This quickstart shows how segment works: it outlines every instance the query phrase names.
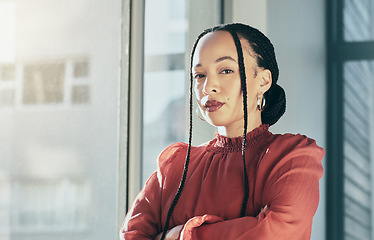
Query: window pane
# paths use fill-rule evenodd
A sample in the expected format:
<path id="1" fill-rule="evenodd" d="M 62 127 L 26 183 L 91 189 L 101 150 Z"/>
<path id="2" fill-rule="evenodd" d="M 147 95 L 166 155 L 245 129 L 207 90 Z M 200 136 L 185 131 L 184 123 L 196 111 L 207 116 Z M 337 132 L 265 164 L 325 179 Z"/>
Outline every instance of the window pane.
<path id="1" fill-rule="evenodd" d="M 11 106 L 15 105 L 14 104 L 14 90 L 12 89 L 9 89 L 5 90 L 0 90 L 0 107 Z"/>
<path id="2" fill-rule="evenodd" d="M 374 25 L 372 24 L 374 21 L 374 2 L 371 0 L 344 0 L 344 8 L 343 12 L 344 20 L 344 39 L 349 42 L 374 40 Z"/>
<path id="3" fill-rule="evenodd" d="M 144 53 L 145 57 L 144 74 L 144 86 L 143 91 L 144 95 L 143 118 L 143 149 L 142 182 L 144 183 L 157 166 L 157 157 L 162 150 L 172 143 L 185 140 L 185 101 L 186 83 L 185 62 L 186 45 L 187 22 L 186 13 L 187 0 L 145 0 L 145 32 Z"/>
<path id="4" fill-rule="evenodd" d="M 72 89 L 72 103 L 75 104 L 85 104 L 89 102 L 89 93 L 90 91 L 89 86 L 74 86 Z"/>
<path id="5" fill-rule="evenodd" d="M 373 215 L 372 211 L 373 201 L 372 195 L 373 191 L 373 163 L 374 157 L 373 153 L 374 141 L 374 61 L 352 61 L 344 63 L 344 162 L 344 213 L 345 235 L 350 239 L 371 239 L 372 231 L 372 221 Z"/>
<path id="6" fill-rule="evenodd" d="M 88 75 L 89 65 L 88 61 L 79 61 L 74 63 L 74 77 L 76 78 L 87 77 Z"/>
<path id="7" fill-rule="evenodd" d="M 43 63 L 45 64 L 31 65 L 26 65 L 24 69 L 23 94 L 23 104 L 32 104 L 55 103 L 60 103 L 64 100 L 63 97 L 64 95 L 65 65 L 61 63 L 56 64 L 52 63 Z"/>
<path id="8" fill-rule="evenodd" d="M 122 0 L 107 1 L 95 0 L 61 1 L 57 0 L 7 0 L 0 3 L 0 50 L 16 48 L 14 59 L 0 57 L 0 229 L 0 240 L 19 240 L 23 239 L 38 240 L 98 240 L 118 238 L 118 183 L 118 96 L 120 69 Z M 1 37 L 4 32 L 16 32 L 14 41 L 10 44 Z M 7 19 L 14 19 L 15 24 L 2 25 L 3 13 L 8 13 Z M 4 3 L 12 3 L 13 11 L 3 10 Z"/>
<path id="9" fill-rule="evenodd" d="M 14 65 L 4 65 L 0 66 L 0 80 L 3 81 L 10 81 L 15 79 L 15 69 Z"/>
<path id="10" fill-rule="evenodd" d="M 14 182 L 12 188 L 14 189 L 12 199 L 12 204 L 16 203 L 12 209 L 11 216 L 12 227 L 19 230 L 26 226 L 35 230 L 43 231 L 43 229 L 56 230 L 71 230 L 69 231 L 83 230 L 88 228 L 89 218 L 88 214 L 90 198 L 90 187 L 86 180 L 68 179 L 57 179 L 53 180 L 39 179 L 31 179 Z M 22 203 L 23 198 L 28 200 Z"/>

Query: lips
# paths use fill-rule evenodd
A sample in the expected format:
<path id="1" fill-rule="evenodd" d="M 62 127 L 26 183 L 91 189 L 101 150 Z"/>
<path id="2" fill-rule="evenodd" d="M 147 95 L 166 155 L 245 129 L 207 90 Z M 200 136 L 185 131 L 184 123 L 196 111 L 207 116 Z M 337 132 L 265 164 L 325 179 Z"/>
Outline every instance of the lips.
<path id="1" fill-rule="evenodd" d="M 214 112 L 221 108 L 224 104 L 224 103 L 214 100 L 209 100 L 204 104 L 206 105 L 204 105 L 208 112 Z"/>

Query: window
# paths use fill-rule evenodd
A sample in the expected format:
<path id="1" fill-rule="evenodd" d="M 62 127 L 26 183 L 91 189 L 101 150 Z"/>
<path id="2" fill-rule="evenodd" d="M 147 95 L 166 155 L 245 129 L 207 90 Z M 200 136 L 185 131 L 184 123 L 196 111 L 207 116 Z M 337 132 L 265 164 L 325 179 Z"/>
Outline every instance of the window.
<path id="1" fill-rule="evenodd" d="M 126 178 L 126 171 L 119 170 L 119 165 L 126 165 L 126 159 L 119 156 L 119 149 L 125 153 L 126 144 L 119 145 L 119 135 L 127 137 L 126 120 L 121 115 L 128 109 L 125 101 L 127 92 L 122 90 L 127 83 L 128 77 L 124 69 L 128 53 L 128 39 L 122 35 L 129 26 L 125 11 L 129 11 L 129 1 L 125 0 L 104 1 L 96 0 L 62 2 L 57 0 L 30 0 L 26 1 L 8 0 L 0 2 L 0 167 L 0 239 L 9 240 L 28 239 L 32 240 L 51 239 L 88 240 L 118 239 L 119 218 L 123 219 L 122 206 L 126 203 L 118 201 L 126 194 L 126 184 L 118 181 Z M 15 39 L 4 40 L 9 33 Z"/>
<path id="2" fill-rule="evenodd" d="M 132 35 L 132 42 L 143 43 L 132 47 L 132 74 L 130 78 L 131 83 L 130 100 L 130 117 L 129 130 L 130 134 L 129 147 L 129 192 L 128 203 L 131 204 L 145 182 L 157 167 L 157 158 L 161 151 L 171 144 L 179 141 L 186 142 L 188 129 L 188 120 L 187 116 L 189 76 L 189 54 L 193 43 L 198 34 L 205 29 L 214 25 L 219 24 L 222 18 L 221 9 L 225 1 L 217 0 L 208 1 L 166 0 L 147 0 L 143 3 L 137 2 L 132 6 L 138 9 L 137 13 L 144 12 L 144 16 L 134 16 L 132 29 L 144 29 L 141 33 L 137 32 Z M 214 137 L 214 131 L 209 126 L 194 122 L 195 130 L 203 139 L 193 138 L 194 142 L 200 144 Z M 197 11 L 189 11 L 189 9 L 197 9 Z"/>
<path id="3" fill-rule="evenodd" d="M 374 146 L 374 41 L 374 25 L 373 21 L 374 11 L 374 3 L 368 0 L 358 1 L 344 0 L 346 1 L 330 0 L 328 4 L 328 71 L 328 115 L 327 184 L 327 234 L 326 239 L 374 239 L 374 230 L 373 225 L 374 215 L 372 211 L 374 204 L 373 194 L 374 190 L 374 156 L 373 152 Z"/>
<path id="4" fill-rule="evenodd" d="M 58 105 L 67 107 L 80 104 L 88 104 L 90 101 L 90 91 L 89 60 L 73 59 L 59 61 L 55 60 L 49 60 L 39 61 L 35 63 L 19 63 L 15 65 L 1 65 L 0 74 L 0 107 L 15 106 L 18 108 L 42 105 Z M 22 99 L 21 103 L 16 103 L 16 99 Z"/>
<path id="5" fill-rule="evenodd" d="M 3 107 L 10 107 L 14 105 L 15 99 L 15 66 L 10 64 L 3 64 L 5 65 L 0 65 L 0 108 Z"/>
<path id="6" fill-rule="evenodd" d="M 12 185 L 12 202 L 11 223 L 13 230 L 21 232 L 42 232 L 55 230 L 62 231 L 87 231 L 89 226 L 89 214 L 89 208 L 92 196 L 90 183 L 83 179 L 28 179 L 26 180 L 16 180 Z M 28 201 L 22 201 L 26 199 Z"/>
<path id="7" fill-rule="evenodd" d="M 12 65 L 8 64 L 10 65 L 5 65 L 1 66 L 1 78 L 0 76 L 1 81 L 11 81 L 15 80 L 15 69 L 14 65 Z"/>
<path id="8" fill-rule="evenodd" d="M 73 74 L 74 78 L 84 78 L 88 77 L 89 68 L 89 64 L 87 60 L 85 61 L 78 61 L 74 62 L 73 66 L 74 72 Z"/>
<path id="9" fill-rule="evenodd" d="M 371 170 L 374 158 L 371 151 L 374 140 L 374 136 L 372 132 L 374 120 L 373 116 L 374 112 L 374 79 L 374 61 L 348 61 L 343 64 L 344 98 L 343 110 L 344 112 L 343 125 L 344 138 L 343 142 L 344 170 L 344 220 L 345 230 L 344 235 L 348 238 L 360 237 L 364 239 L 371 239 L 372 231 L 372 208 L 373 202 L 372 197 L 373 189 L 372 178 L 374 177 Z"/>
<path id="10" fill-rule="evenodd" d="M 23 90 L 23 104 L 38 104 L 59 103 L 63 102 L 64 91 L 65 67 L 63 63 L 44 63 L 46 64 L 34 65 L 26 65 L 24 69 Z"/>
<path id="11" fill-rule="evenodd" d="M 343 18 L 344 40 L 348 42 L 354 42 L 367 41 L 374 40 L 374 28 L 373 24 L 374 20 L 374 5 L 373 1 L 369 0 L 362 0 L 358 1 L 352 0 L 344 0 Z"/>
<path id="12" fill-rule="evenodd" d="M 144 64 L 143 107 L 143 141 L 142 183 L 144 184 L 146 180 L 157 167 L 157 157 L 162 150 L 169 145 L 176 142 L 185 140 L 185 111 L 186 76 L 185 65 L 186 41 L 188 27 L 187 10 L 187 1 L 183 0 L 164 0 L 160 1 L 148 0 L 145 3 L 145 11 L 144 50 L 145 60 Z M 177 14 L 175 10 L 178 9 Z"/>
<path id="13" fill-rule="evenodd" d="M 218 0 L 203 4 L 199 1 L 172 0 L 156 1 L 147 0 L 148 13 L 157 14 L 148 7 L 153 6 L 166 15 L 159 14 L 154 18 L 148 18 L 147 44 L 143 45 L 144 37 L 132 42 L 131 48 L 139 48 L 147 54 L 132 54 L 132 57 L 141 57 L 141 61 L 131 61 L 131 71 L 129 71 L 129 38 L 143 32 L 143 27 L 132 27 L 132 33 L 129 37 L 130 19 L 140 17 L 143 22 L 145 6 L 138 8 L 134 7 L 144 1 L 131 1 L 131 13 L 129 0 L 102 1 L 98 0 L 61 2 L 56 0 L 23 1 L 10 0 L 0 2 L 0 36 L 9 36 L 6 40 L 0 39 L 0 137 L 0 240 L 32 239 L 49 239 L 57 234 L 61 239 L 81 240 L 117 239 L 120 225 L 126 210 L 127 188 L 135 188 L 137 194 L 141 185 L 131 182 L 127 185 L 127 173 L 136 175 L 140 182 L 148 176 L 147 163 L 143 163 L 145 174 L 140 166 L 135 172 L 127 168 L 128 119 L 135 115 L 127 113 L 128 93 L 141 92 L 137 96 L 149 104 L 132 110 L 144 117 L 136 117 L 132 123 L 140 123 L 140 130 L 133 131 L 133 135 L 149 139 L 162 139 L 164 145 L 184 139 L 184 97 L 186 87 L 185 58 L 188 54 L 191 43 L 189 35 L 194 39 L 197 33 L 221 20 Z M 128 84 L 129 72 L 135 72 L 141 67 L 140 78 L 132 78 L 131 89 Z M 162 98 L 143 98 L 143 91 L 153 93 L 156 89 Z M 206 10 L 192 13 L 186 11 L 197 2 Z M 133 152 L 138 158 L 128 158 L 135 162 L 142 160 L 143 148 L 138 152 Z M 167 118 L 172 121 L 160 124 L 159 119 L 165 119 L 165 108 L 169 109 Z M 158 47 L 151 42 L 152 38 L 165 45 Z M 141 142 L 131 141 L 129 145 L 141 146 Z M 152 155 L 148 160 L 156 164 L 156 157 Z M 161 88 L 167 87 L 168 94 L 163 95 Z M 150 115 L 156 106 L 159 114 Z M 147 84 L 138 89 L 135 83 Z M 157 154 L 166 146 L 160 146 Z M 177 6 L 181 8 L 176 11 L 172 10 Z"/>

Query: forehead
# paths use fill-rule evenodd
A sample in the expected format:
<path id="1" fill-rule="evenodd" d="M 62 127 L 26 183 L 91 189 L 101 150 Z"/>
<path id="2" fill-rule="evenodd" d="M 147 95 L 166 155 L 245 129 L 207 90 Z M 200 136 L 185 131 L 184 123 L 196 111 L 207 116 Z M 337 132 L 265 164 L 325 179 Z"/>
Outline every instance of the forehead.
<path id="1" fill-rule="evenodd" d="M 238 57 L 238 53 L 232 36 L 228 31 L 220 31 L 212 32 L 207 34 L 201 38 L 197 45 L 193 58 L 193 65 L 202 64 L 208 61 L 214 61 L 219 58 L 225 56 L 229 56 L 237 61 Z M 243 50 L 244 58 L 250 59 L 253 58 L 250 52 L 250 47 L 247 41 L 240 38 L 241 45 Z"/>
<path id="2" fill-rule="evenodd" d="M 207 34 L 201 38 L 196 47 L 195 53 L 194 56 L 194 62 L 202 57 L 208 56 L 229 55 L 236 56 L 237 55 L 236 47 L 233 39 L 230 33 L 225 31 L 218 31 L 216 32 L 212 32 Z"/>
<path id="3" fill-rule="evenodd" d="M 200 39 L 199 44 L 198 42 L 197 48 L 200 48 L 210 46 L 219 46 L 226 45 L 235 48 L 235 46 L 234 41 L 232 36 L 229 32 L 225 31 L 215 31 L 217 32 L 212 32 L 208 33 Z"/>

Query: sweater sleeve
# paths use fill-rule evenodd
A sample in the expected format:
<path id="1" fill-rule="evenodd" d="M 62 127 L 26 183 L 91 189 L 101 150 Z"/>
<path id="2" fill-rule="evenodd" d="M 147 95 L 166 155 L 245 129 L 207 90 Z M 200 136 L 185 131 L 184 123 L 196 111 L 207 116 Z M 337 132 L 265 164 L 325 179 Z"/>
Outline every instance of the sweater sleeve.
<path id="1" fill-rule="evenodd" d="M 255 205 L 258 205 L 261 210 L 256 217 L 249 216 L 228 220 L 224 220 L 216 216 L 211 215 L 197 216 L 189 220 L 185 225 L 181 235 L 180 239 L 244 239 L 268 240 L 279 239 L 309 239 L 312 220 L 317 208 L 319 200 L 319 180 L 322 176 L 323 170 L 321 162 L 324 155 L 324 150 L 316 145 L 313 139 L 302 138 L 297 141 L 297 146 L 293 146 L 285 151 L 279 153 L 279 146 L 274 147 L 270 146 L 267 152 L 259 164 L 254 194 L 260 195 L 259 200 Z M 276 151 L 276 158 L 270 157 L 272 151 Z"/>
<path id="2" fill-rule="evenodd" d="M 165 149 L 160 155 L 158 159 L 158 169 L 150 176 L 145 185 L 135 200 L 131 208 L 128 212 L 126 216 L 120 232 L 120 239 L 130 240 L 135 239 L 139 240 L 144 239 L 152 239 L 161 232 L 161 210 L 162 188 L 163 181 L 161 171 L 166 165 L 173 161 L 180 148 L 177 143 Z"/>

